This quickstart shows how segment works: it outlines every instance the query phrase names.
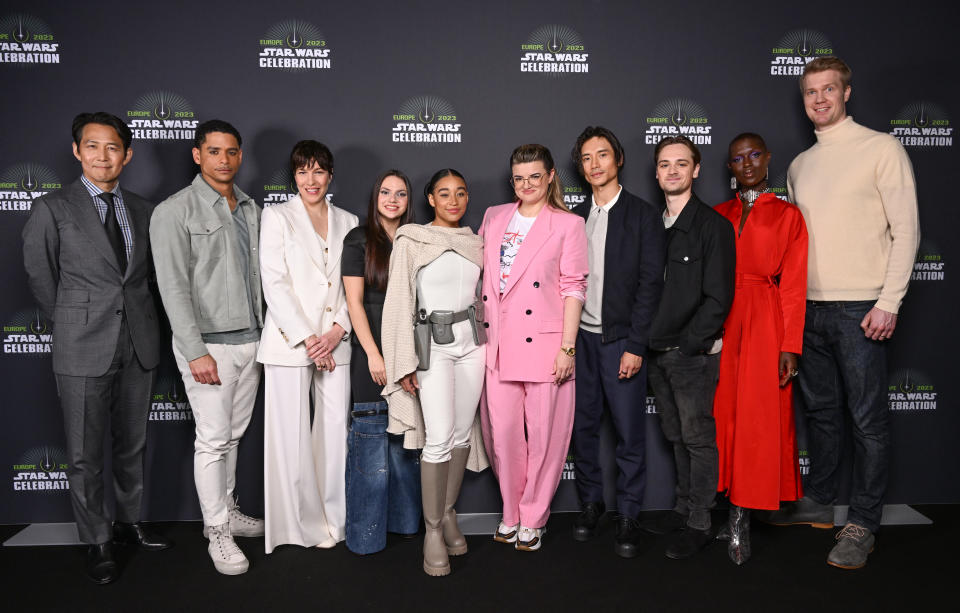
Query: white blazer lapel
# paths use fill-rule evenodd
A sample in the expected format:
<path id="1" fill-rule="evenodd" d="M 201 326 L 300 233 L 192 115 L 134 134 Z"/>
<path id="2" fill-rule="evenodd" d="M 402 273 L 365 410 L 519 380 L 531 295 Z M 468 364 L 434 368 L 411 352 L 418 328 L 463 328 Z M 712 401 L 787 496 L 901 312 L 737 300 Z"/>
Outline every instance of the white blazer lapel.
<path id="1" fill-rule="evenodd" d="M 326 268 L 325 270 L 329 278 L 337 268 L 342 252 L 343 242 L 346 232 L 346 216 L 337 208 L 328 204 L 328 221 L 327 238 L 326 242 L 328 247 Z"/>
<path id="2" fill-rule="evenodd" d="M 320 270 L 325 271 L 324 262 L 320 244 L 312 223 L 303 203 L 299 196 L 294 196 L 285 204 L 290 215 L 289 219 L 294 240 L 298 241 L 308 253 L 315 266 Z"/>

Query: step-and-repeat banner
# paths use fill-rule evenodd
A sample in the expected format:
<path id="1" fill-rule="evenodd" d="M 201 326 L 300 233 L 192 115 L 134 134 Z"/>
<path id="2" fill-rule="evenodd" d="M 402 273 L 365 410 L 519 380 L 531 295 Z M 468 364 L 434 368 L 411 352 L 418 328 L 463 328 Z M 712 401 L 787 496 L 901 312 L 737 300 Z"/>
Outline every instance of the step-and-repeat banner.
<path id="1" fill-rule="evenodd" d="M 898 2 L 874 2 L 865 12 L 861 6 L 792 4 L 778 9 L 681 0 L 665 4 L 601 1 L 435 3 L 426 1 L 317 3 L 238 1 L 225 7 L 206 3 L 58 2 L 5 2 L 0 13 L 0 123 L 0 321 L 3 351 L 0 357 L 0 522 L 71 521 L 61 416 L 51 366 L 51 324 L 40 317 L 27 288 L 19 237 L 34 198 L 76 180 L 80 169 L 71 152 L 70 122 L 77 112 L 105 110 L 124 118 L 134 132 L 133 159 L 121 177 L 123 186 L 158 202 L 188 184 L 196 171 L 189 152 L 197 123 L 213 118 L 229 120 L 241 131 L 245 155 L 237 184 L 267 207 L 295 194 L 286 166 L 290 148 L 302 138 L 324 141 L 336 155 L 331 201 L 364 217 L 372 181 L 384 169 L 396 167 L 411 175 L 416 195 L 436 168 L 456 167 L 468 178 L 471 200 L 465 221 L 476 228 L 486 207 L 510 200 L 508 155 L 519 144 L 538 141 L 552 148 L 569 206 L 584 206 L 590 190 L 581 183 L 568 153 L 583 126 L 601 124 L 616 132 L 627 150 L 622 184 L 650 201 L 663 202 L 653 175 L 652 148 L 666 134 L 687 134 L 703 151 L 702 170 L 694 188 L 704 201 L 718 203 L 731 197 L 725 160 L 728 141 L 743 130 L 762 133 L 773 153 L 770 180 L 784 196 L 788 162 L 815 141 L 803 109 L 797 79 L 805 63 L 821 55 L 840 54 L 853 68 L 853 91 L 848 110 L 860 123 L 897 136 L 909 152 L 917 177 L 923 237 L 909 291 L 890 348 L 888 393 L 894 443 L 888 503 L 960 502 L 960 465 L 953 454 L 960 428 L 952 358 L 957 340 L 956 309 L 960 293 L 949 266 L 956 252 L 957 207 L 950 197 L 958 163 L 952 125 L 960 97 L 956 76 L 955 21 L 945 1 L 918 10 Z M 199 519 L 192 474 L 193 418 L 171 355 L 165 356 L 149 406 L 145 519 Z M 648 419 L 648 508 L 669 508 L 673 495 L 673 461 L 660 433 L 653 397 L 637 403 Z M 262 511 L 262 399 L 240 452 L 239 491 L 246 511 Z M 468 477 L 460 503 L 462 512 L 498 512 L 497 485 L 488 471 Z M 571 459 L 563 474 L 554 509 L 577 508 Z M 612 436 L 607 432 L 605 459 L 612 494 Z M 428 206 L 417 198 L 419 220 L 428 220 Z M 800 452 L 803 471 L 815 459 Z"/>

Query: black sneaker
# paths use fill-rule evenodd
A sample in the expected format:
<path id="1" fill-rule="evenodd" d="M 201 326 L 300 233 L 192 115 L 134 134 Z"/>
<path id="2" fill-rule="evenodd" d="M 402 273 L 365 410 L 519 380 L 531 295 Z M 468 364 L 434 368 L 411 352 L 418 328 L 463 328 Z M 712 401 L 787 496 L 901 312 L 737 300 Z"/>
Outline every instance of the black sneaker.
<path id="1" fill-rule="evenodd" d="M 674 539 L 670 545 L 666 548 L 666 556 L 671 559 L 683 559 L 688 558 L 699 552 L 712 541 L 710 530 L 699 530 L 687 526 Z"/>
<path id="2" fill-rule="evenodd" d="M 618 556 L 625 558 L 631 558 L 636 557 L 638 553 L 641 534 L 640 525 L 636 519 L 625 516 L 620 516 L 617 520 L 616 528 L 615 551 Z"/>
<path id="3" fill-rule="evenodd" d="M 574 539 L 581 542 L 586 542 L 597 535 L 599 523 L 601 518 L 605 512 L 605 505 L 601 502 L 589 502 L 583 505 L 583 509 L 575 521 L 574 532 Z"/>

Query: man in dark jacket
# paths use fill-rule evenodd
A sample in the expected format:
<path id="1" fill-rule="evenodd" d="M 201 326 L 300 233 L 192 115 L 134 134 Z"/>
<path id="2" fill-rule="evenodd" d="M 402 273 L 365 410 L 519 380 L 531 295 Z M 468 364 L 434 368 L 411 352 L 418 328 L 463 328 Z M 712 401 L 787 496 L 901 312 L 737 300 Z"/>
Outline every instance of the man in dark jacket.
<path id="1" fill-rule="evenodd" d="M 578 335 L 576 359 L 577 379 L 573 446 L 576 480 L 582 511 L 575 524 L 574 539 L 584 542 L 594 536 L 605 509 L 599 453 L 600 425 L 607 406 L 617 438 L 617 524 L 615 552 L 628 558 L 636 556 L 640 533 L 638 520 L 645 488 L 646 359 L 650 328 L 663 285 L 664 230 L 657 207 L 625 191 L 617 180 L 624 161 L 623 148 L 614 134 L 605 128 L 589 126 L 580 134 L 572 152 L 573 161 L 592 188 L 591 202 L 575 211 L 585 218 L 588 238 L 589 272 L 586 297 Z"/>
<path id="2" fill-rule="evenodd" d="M 683 529 L 667 548 L 666 555 L 674 559 L 690 557 L 710 541 L 710 512 L 716 493 L 718 478 L 718 455 L 712 405 L 717 380 L 724 322 L 732 304 L 735 282 L 735 236 L 732 224 L 698 199 L 692 192 L 692 183 L 699 173 L 700 152 L 685 136 L 671 136 L 660 141 L 655 150 L 656 175 L 667 202 L 662 218 L 668 233 L 664 292 L 650 333 L 650 382 L 654 390 L 664 435 L 673 444 L 677 476 L 675 509 L 652 528 L 656 533 Z"/>

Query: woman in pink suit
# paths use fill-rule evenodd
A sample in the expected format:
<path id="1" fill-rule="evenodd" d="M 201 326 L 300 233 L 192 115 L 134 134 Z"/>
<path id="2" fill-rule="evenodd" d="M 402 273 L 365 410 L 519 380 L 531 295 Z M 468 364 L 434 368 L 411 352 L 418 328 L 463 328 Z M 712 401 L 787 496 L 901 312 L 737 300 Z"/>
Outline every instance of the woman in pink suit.
<path id="1" fill-rule="evenodd" d="M 559 482 L 570 441 L 574 414 L 574 359 L 577 331 L 586 288 L 587 248 L 584 220 L 566 209 L 551 154 L 545 146 L 533 144 L 518 147 L 511 156 L 511 183 L 517 197 L 515 202 L 487 208 L 480 232 L 484 239 L 482 295 L 488 327 L 485 388 L 480 410 L 485 445 L 498 480 L 503 501 L 503 517 L 493 538 L 499 542 L 514 543 L 517 550 L 532 551 L 539 549 L 551 502 Z"/>

